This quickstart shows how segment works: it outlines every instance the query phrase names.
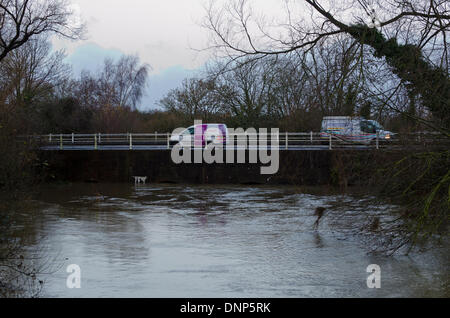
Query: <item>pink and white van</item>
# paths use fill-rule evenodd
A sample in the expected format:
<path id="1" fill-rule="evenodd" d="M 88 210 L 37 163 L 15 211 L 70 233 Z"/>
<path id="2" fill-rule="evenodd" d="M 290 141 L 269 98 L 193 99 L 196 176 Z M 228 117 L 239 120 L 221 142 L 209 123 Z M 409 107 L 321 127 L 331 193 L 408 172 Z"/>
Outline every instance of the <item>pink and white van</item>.
<path id="1" fill-rule="evenodd" d="M 173 143 L 177 143 L 184 147 L 204 147 L 208 144 L 226 144 L 228 135 L 228 130 L 226 124 L 198 124 L 190 127 L 177 134 L 173 134 L 169 140 Z"/>

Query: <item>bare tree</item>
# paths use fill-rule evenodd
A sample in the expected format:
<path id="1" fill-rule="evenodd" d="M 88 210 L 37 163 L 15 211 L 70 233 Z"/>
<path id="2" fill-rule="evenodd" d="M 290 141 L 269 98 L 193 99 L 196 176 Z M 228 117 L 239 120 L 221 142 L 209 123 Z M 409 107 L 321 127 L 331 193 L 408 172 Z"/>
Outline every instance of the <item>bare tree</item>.
<path id="1" fill-rule="evenodd" d="M 150 66 L 146 64 L 140 64 L 138 56 L 123 56 L 117 61 L 106 59 L 102 67 L 95 75 L 88 71 L 83 71 L 79 80 L 75 81 L 72 89 L 71 96 L 79 101 L 80 107 L 91 111 L 93 115 L 93 128 L 101 132 L 115 132 L 132 131 L 134 123 L 136 119 L 136 107 L 144 95 Z"/>
<path id="2" fill-rule="evenodd" d="M 68 1 L 64 0 L 0 0 L 0 62 L 12 51 L 18 48 L 37 35 L 46 34 L 57 34 L 66 38 L 77 39 L 81 37 L 84 27 L 77 19 L 74 13 L 70 8 Z"/>
<path id="3" fill-rule="evenodd" d="M 99 78 L 101 90 L 106 93 L 105 97 L 110 100 L 114 104 L 121 106 L 135 108 L 137 103 L 140 101 L 143 96 L 150 66 L 146 64 L 140 65 L 139 58 L 136 56 L 123 56 L 115 63 L 110 59 L 105 59 L 103 71 Z"/>
<path id="4" fill-rule="evenodd" d="M 247 0 L 238 0 L 230 4 L 225 4 L 218 8 L 212 1 L 207 10 L 205 25 L 213 34 L 213 41 L 211 47 L 231 57 L 230 61 L 247 57 L 258 59 L 269 56 L 289 53 L 300 50 L 308 51 L 322 41 L 340 34 L 345 34 L 362 45 L 368 46 L 373 56 L 385 59 L 392 73 L 400 79 L 402 85 L 406 85 L 412 96 L 418 96 L 427 107 L 433 112 L 436 122 L 448 127 L 450 123 L 450 92 L 448 44 L 447 34 L 450 28 L 450 6 L 447 0 L 397 0 L 391 1 L 349 0 L 344 2 L 312 0 L 298 1 L 284 1 L 283 14 L 280 21 L 268 21 L 267 17 L 259 19 Z"/>
<path id="5" fill-rule="evenodd" d="M 278 12 L 283 11 L 280 15 L 269 22 L 267 16 L 256 14 L 249 0 L 237 0 L 217 6 L 212 0 L 206 9 L 208 13 L 203 25 L 213 33 L 211 48 L 222 49 L 234 57 L 239 56 L 252 55 L 258 57 L 287 53 L 301 49 L 308 49 L 318 44 L 320 40 L 325 39 L 340 33 L 348 34 L 364 44 L 371 44 L 365 36 L 366 29 L 379 30 L 387 37 L 394 37 L 418 45 L 422 48 L 434 43 L 433 50 L 439 50 L 443 54 L 439 60 L 440 64 L 443 68 L 448 68 L 447 34 L 450 21 L 450 9 L 448 1 L 442 0 L 423 1 L 419 0 L 403 0 L 385 1 L 363 0 L 349 0 L 342 2 L 338 2 L 330 0 L 307 0 L 301 1 L 283 0 L 278 3 L 283 4 Z"/>
<path id="6" fill-rule="evenodd" d="M 71 72 L 70 66 L 62 62 L 65 56 L 63 51 L 51 52 L 51 44 L 44 36 L 37 36 L 29 41 L 19 48 L 13 51 L 4 59 L 0 65 L 0 85 L 6 93 L 9 89 L 10 93 L 8 102 L 16 105 L 32 103 L 36 98 L 48 96 L 53 92 L 55 88 L 69 78 Z"/>
<path id="7" fill-rule="evenodd" d="M 222 106 L 220 102 L 216 97 L 216 92 L 217 88 L 214 80 L 209 78 L 203 79 L 191 78 L 183 81 L 182 86 L 179 88 L 171 90 L 159 103 L 167 110 L 181 115 L 191 122 L 196 119 L 201 119 L 206 121 L 210 120 L 212 116 L 222 111 Z"/>
<path id="8" fill-rule="evenodd" d="M 98 87 L 98 81 L 88 70 L 82 70 L 81 74 L 79 79 L 75 81 L 74 85 L 72 87 L 72 91 L 73 96 L 78 98 L 85 107 L 92 109 L 96 109 L 100 107 L 99 97 L 97 93 Z"/>
<path id="9" fill-rule="evenodd" d="M 277 103 L 275 99 L 274 93 L 276 74 L 276 70 L 274 66 L 278 61 L 269 59 L 264 61 L 247 59 L 240 63 L 235 63 L 230 71 L 221 73 L 220 72 L 211 70 L 213 73 L 220 74 L 216 76 L 217 88 L 217 97 L 224 106 L 225 110 L 233 116 L 236 124 L 242 127 L 259 127 L 266 116 L 270 113 L 274 114 L 274 109 Z M 220 70 L 224 67 L 220 64 L 216 67 Z"/>
<path id="10" fill-rule="evenodd" d="M 83 71 L 80 78 L 76 84 L 74 90 L 74 94 L 82 100 L 83 104 L 93 108 L 100 108 L 107 105 L 114 107 L 122 107 L 134 109 L 140 101 L 144 94 L 147 83 L 148 73 L 151 67 L 147 64 L 140 64 L 138 56 L 123 56 L 116 62 L 111 59 L 105 59 L 103 66 L 95 75 L 88 71 Z"/>
<path id="11" fill-rule="evenodd" d="M 358 46 L 347 38 L 343 37 L 336 37 L 334 40 L 327 43 L 321 42 L 307 52 L 302 67 L 307 76 L 307 85 L 304 93 L 307 97 L 306 105 L 311 108 L 316 108 L 320 109 L 323 115 L 354 115 L 356 112 L 356 106 L 361 89 L 365 85 L 365 81 L 362 75 L 365 65 L 365 61 L 359 53 Z"/>

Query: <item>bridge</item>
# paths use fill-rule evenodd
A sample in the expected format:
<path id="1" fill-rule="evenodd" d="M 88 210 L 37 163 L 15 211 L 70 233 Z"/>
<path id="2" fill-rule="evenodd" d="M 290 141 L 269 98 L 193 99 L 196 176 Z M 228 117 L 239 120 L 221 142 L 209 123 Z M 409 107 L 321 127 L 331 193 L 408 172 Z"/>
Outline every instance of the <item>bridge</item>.
<path id="1" fill-rule="evenodd" d="M 397 135 L 390 140 L 375 139 L 371 144 L 359 144 L 345 141 L 333 135 L 326 138 L 315 132 L 295 133 L 277 133 L 275 142 L 265 145 L 257 145 L 260 137 L 267 137 L 260 134 L 252 135 L 245 134 L 228 136 L 228 141 L 235 140 L 223 147 L 227 150 L 245 149 L 246 160 L 243 164 L 236 161 L 231 164 L 177 164 L 173 162 L 171 151 L 175 145 L 171 142 L 171 134 L 166 133 L 140 134 L 136 133 L 114 134 L 55 134 L 28 136 L 28 140 L 42 149 L 39 154 L 41 161 L 46 162 L 51 169 L 51 174 L 58 179 L 70 181 L 123 182 L 130 182 L 134 176 L 146 176 L 150 182 L 232 183 L 255 184 L 295 184 L 308 185 L 329 184 L 335 181 L 335 171 L 343 171 L 343 166 L 357 162 L 358 169 L 348 169 L 353 173 L 360 172 L 361 168 L 367 174 L 370 169 L 376 170 L 383 164 L 401 159 L 407 151 L 426 151 L 438 148 L 450 149 L 449 139 L 444 136 L 435 134 L 421 134 Z M 254 164 L 250 162 L 250 149 L 279 150 L 280 169 L 278 173 L 272 177 L 260 174 L 260 168 L 266 164 Z M 235 141 L 239 138 L 246 140 L 247 146 Z"/>
<path id="2" fill-rule="evenodd" d="M 422 148 L 437 145 L 449 144 L 449 139 L 438 133 L 420 133 L 396 135 L 387 140 L 376 136 L 368 143 L 359 143 L 346 140 L 339 136 L 330 134 L 325 137 L 321 133 L 313 132 L 286 132 L 274 134 L 229 134 L 228 143 L 223 146 L 224 150 L 236 150 L 240 149 L 253 150 L 274 150 L 287 151 L 352 149 L 350 150 L 391 149 L 402 149 L 407 146 L 409 148 L 413 147 Z M 51 151 L 75 150 L 84 151 L 90 150 L 107 151 L 171 150 L 175 143 L 170 140 L 171 133 L 137 133 L 115 134 L 54 134 L 30 136 L 31 140 L 38 144 L 42 150 Z M 263 137 L 267 142 L 262 145 L 260 141 Z M 197 148 L 192 143 L 190 148 Z"/>

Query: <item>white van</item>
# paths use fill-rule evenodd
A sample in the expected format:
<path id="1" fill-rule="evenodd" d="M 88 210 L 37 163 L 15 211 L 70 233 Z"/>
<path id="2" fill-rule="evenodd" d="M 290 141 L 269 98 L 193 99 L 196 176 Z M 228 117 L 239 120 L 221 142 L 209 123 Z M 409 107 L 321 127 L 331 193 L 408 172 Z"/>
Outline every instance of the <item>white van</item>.
<path id="1" fill-rule="evenodd" d="M 361 117 L 337 116 L 329 116 L 323 118 L 321 132 L 321 138 L 328 138 L 332 135 L 342 140 L 358 143 L 369 144 L 375 141 L 378 135 L 379 140 L 390 140 L 394 134 L 391 132 L 384 129 L 377 121 L 371 120 L 367 120 Z"/>
<path id="2" fill-rule="evenodd" d="M 203 147 L 210 143 L 217 144 L 226 144 L 228 136 L 228 130 L 226 124 L 198 124 L 190 127 L 177 134 L 173 134 L 170 139 L 171 143 L 178 143 L 184 147 Z"/>

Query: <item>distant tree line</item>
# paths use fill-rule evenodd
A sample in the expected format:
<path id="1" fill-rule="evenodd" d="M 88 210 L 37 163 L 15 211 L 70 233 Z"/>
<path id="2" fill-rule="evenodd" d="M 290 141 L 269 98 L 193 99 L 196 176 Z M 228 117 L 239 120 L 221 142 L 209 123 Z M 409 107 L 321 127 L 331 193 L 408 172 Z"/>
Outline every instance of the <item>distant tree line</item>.
<path id="1" fill-rule="evenodd" d="M 405 115 L 411 113 L 429 122 L 438 122 L 442 117 L 436 117 L 410 95 L 405 87 L 399 88 L 391 100 L 387 108 L 385 95 L 374 92 L 374 85 L 384 86 L 389 83 L 389 70 L 386 64 L 362 50 L 350 37 L 337 36 L 333 41 L 322 41 L 305 52 L 292 52 L 288 54 L 257 59 L 247 55 L 238 60 L 212 63 L 201 77 L 186 79 L 180 87 L 171 91 L 160 103 L 166 111 L 173 113 L 191 122 L 197 118 L 206 121 L 223 121 L 234 127 L 277 127 L 285 131 L 319 131 L 323 116 L 359 116 L 378 120 L 392 130 L 401 132 L 429 129 Z"/>

